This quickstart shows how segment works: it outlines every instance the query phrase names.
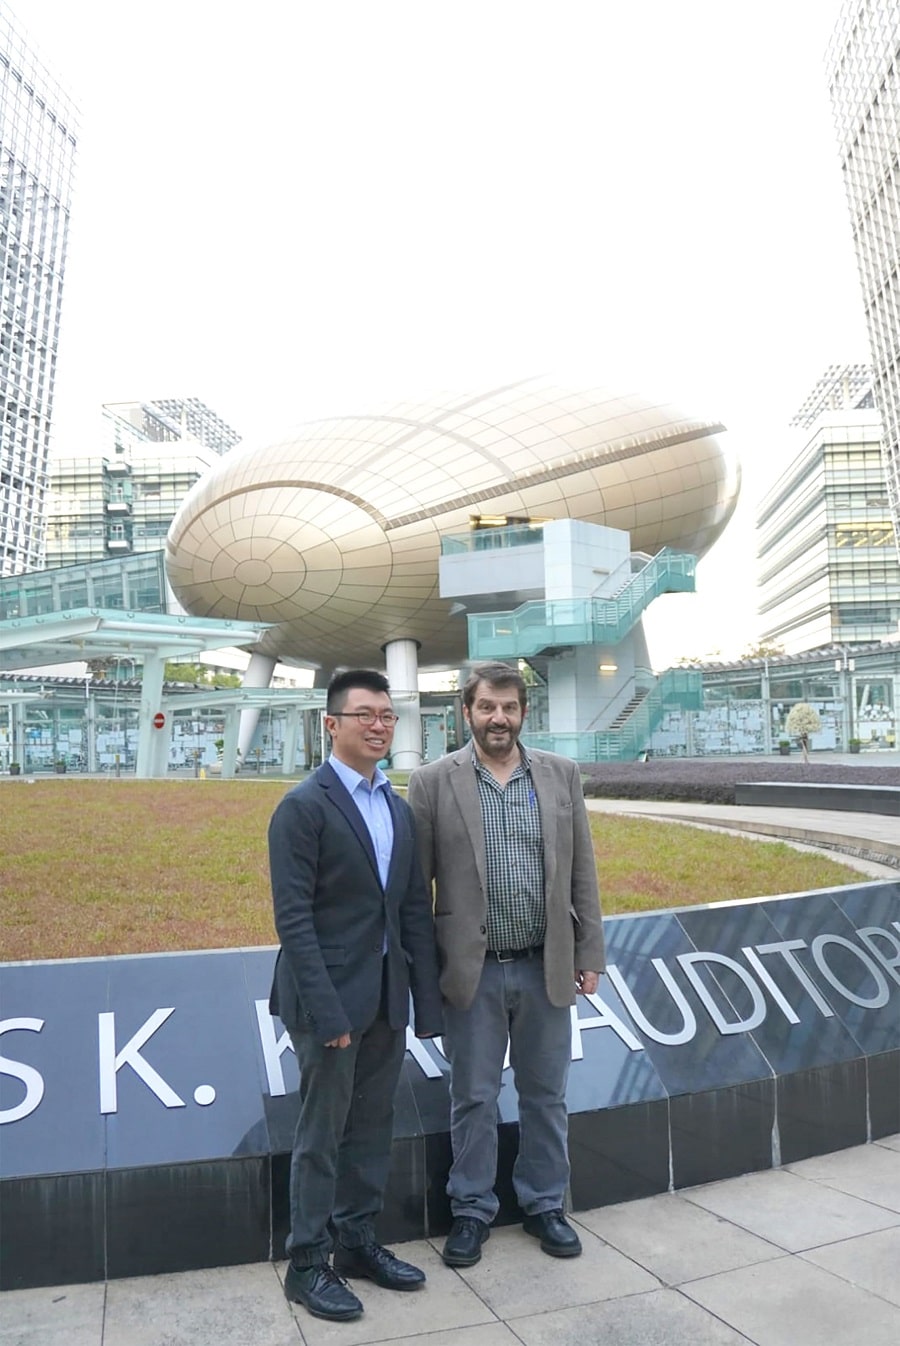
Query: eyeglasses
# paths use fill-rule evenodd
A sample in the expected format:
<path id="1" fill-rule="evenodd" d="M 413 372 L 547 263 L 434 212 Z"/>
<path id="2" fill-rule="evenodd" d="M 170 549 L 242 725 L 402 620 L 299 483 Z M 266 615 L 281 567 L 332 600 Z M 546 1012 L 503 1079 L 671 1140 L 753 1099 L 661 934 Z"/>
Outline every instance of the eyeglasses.
<path id="1" fill-rule="evenodd" d="M 371 727 L 379 720 L 385 728 L 393 728 L 398 721 L 399 717 L 394 711 L 386 711 L 378 713 L 365 710 L 351 712 L 332 712 L 333 717 L 337 718 L 348 717 L 356 718 L 361 727 Z"/>

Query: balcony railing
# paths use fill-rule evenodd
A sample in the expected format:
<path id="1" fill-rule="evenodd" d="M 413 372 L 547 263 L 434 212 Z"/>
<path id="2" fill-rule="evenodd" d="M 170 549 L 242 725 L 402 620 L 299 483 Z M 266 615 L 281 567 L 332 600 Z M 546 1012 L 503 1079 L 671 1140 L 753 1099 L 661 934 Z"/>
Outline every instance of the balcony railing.
<path id="1" fill-rule="evenodd" d="M 443 535 L 441 539 L 441 555 L 448 555 L 540 544 L 543 539 L 543 523 L 522 524 L 503 527 L 487 527 L 468 530 L 464 533 Z"/>

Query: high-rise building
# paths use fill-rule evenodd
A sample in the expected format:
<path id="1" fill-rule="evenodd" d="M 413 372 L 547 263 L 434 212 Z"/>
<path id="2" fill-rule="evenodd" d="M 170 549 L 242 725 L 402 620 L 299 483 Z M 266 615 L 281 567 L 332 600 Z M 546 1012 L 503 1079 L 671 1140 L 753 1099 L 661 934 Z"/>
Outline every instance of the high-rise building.
<path id="1" fill-rule="evenodd" d="M 845 0 L 827 54 L 829 86 L 837 129 L 842 170 L 850 211 L 872 354 L 874 399 L 883 419 L 885 473 L 895 532 L 900 541 L 900 254 L 900 7 L 895 0 Z"/>
<path id="2" fill-rule="evenodd" d="M 894 546 L 895 532 L 890 512 L 881 447 L 882 425 L 873 403 L 871 371 L 859 365 L 828 368 L 790 423 L 800 432 L 798 451 L 760 505 L 757 518 L 760 603 L 763 641 L 779 644 L 791 655 L 825 645 L 875 641 L 896 632 L 900 617 L 900 563 Z"/>
<path id="3" fill-rule="evenodd" d="M 38 566 L 42 559 L 51 420 L 69 216 L 77 138 L 77 112 L 70 99 L 17 28 L 8 6 L 0 0 L 0 323 L 0 575 L 14 574 Z"/>
<path id="4" fill-rule="evenodd" d="M 163 399 L 142 403 L 107 404 L 107 410 L 140 430 L 148 439 L 162 441 L 195 440 L 221 456 L 240 442 L 242 436 L 199 399 Z"/>
<path id="5" fill-rule="evenodd" d="M 82 454 L 55 453 L 50 464 L 50 487 L 47 503 L 46 566 L 67 566 L 162 549 L 171 521 L 194 482 L 219 460 L 225 447 L 240 442 L 240 435 L 197 399 L 185 402 L 115 404 L 104 406 L 97 444 Z M 199 435 L 183 431 L 189 420 L 187 412 L 177 419 L 159 409 L 164 406 L 191 409 Z"/>

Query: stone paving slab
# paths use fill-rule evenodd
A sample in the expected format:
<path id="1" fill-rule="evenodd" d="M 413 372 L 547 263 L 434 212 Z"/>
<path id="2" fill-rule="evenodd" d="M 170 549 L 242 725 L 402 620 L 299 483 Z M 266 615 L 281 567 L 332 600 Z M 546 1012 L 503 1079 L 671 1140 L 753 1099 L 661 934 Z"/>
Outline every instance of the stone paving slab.
<path id="1" fill-rule="evenodd" d="M 812 1250 L 802 1254 L 803 1259 L 900 1307 L 900 1226 Z"/>
<path id="2" fill-rule="evenodd" d="M 698 1280 L 681 1287 L 681 1291 L 758 1346 L 895 1346 L 900 1339 L 900 1309 L 858 1287 L 827 1273 L 801 1258 L 788 1257 Z"/>
<path id="3" fill-rule="evenodd" d="M 224 1342 L 244 1342 L 251 1346 L 301 1346 L 301 1339 L 288 1304 L 282 1294 L 274 1266 L 266 1263 L 108 1281 L 103 1346 L 220 1346 Z"/>
<path id="4" fill-rule="evenodd" d="M 577 1220 L 667 1285 L 673 1286 L 687 1280 L 783 1256 L 784 1250 L 673 1192 L 578 1214 Z"/>
<path id="5" fill-rule="evenodd" d="M 0 1294 L 0 1346 L 102 1346 L 106 1286 L 102 1283 L 7 1291 Z"/>
<path id="6" fill-rule="evenodd" d="M 591 1346 L 605 1344 L 612 1346 L 747 1346 L 748 1339 L 673 1289 L 660 1289 L 653 1292 L 619 1298 L 591 1305 L 517 1319 L 514 1324 L 516 1335 L 525 1346 Z"/>
<path id="7" fill-rule="evenodd" d="M 770 1170 L 683 1191 L 682 1195 L 688 1200 L 789 1252 L 798 1252 L 900 1224 L 900 1217 L 896 1213 L 784 1170 Z"/>
<path id="8" fill-rule="evenodd" d="M 818 1156 L 788 1165 L 786 1171 L 821 1183 L 830 1188 L 900 1213 L 900 1163 L 895 1152 L 878 1144 L 858 1147 L 826 1156 Z"/>
<path id="9" fill-rule="evenodd" d="M 657 1279 L 581 1225 L 579 1230 L 584 1250 L 578 1259 L 552 1258 L 541 1252 L 538 1241 L 524 1233 L 519 1225 L 492 1231 L 490 1241 L 485 1245 L 481 1262 L 471 1268 L 458 1269 L 458 1274 L 498 1318 L 513 1322 L 518 1331 L 518 1319 L 533 1313 L 574 1306 L 659 1288 Z M 577 1214 L 572 1221 L 581 1224 Z"/>

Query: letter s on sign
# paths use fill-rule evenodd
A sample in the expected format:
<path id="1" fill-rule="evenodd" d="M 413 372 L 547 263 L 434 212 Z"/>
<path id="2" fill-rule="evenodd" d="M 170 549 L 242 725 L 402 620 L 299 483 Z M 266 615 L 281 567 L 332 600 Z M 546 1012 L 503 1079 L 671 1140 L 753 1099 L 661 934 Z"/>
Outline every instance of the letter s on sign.
<path id="1" fill-rule="evenodd" d="M 0 1125 L 17 1121 L 29 1115 L 39 1106 L 44 1094 L 44 1081 L 39 1072 L 31 1066 L 0 1056 L 0 1074 L 6 1074 L 21 1081 L 25 1086 L 26 1091 L 24 1099 L 15 1107 L 0 1111 Z M 40 1032 L 45 1024 L 43 1020 L 32 1018 L 19 1018 L 0 1021 L 0 1035 L 8 1031 L 21 1030 Z"/>

